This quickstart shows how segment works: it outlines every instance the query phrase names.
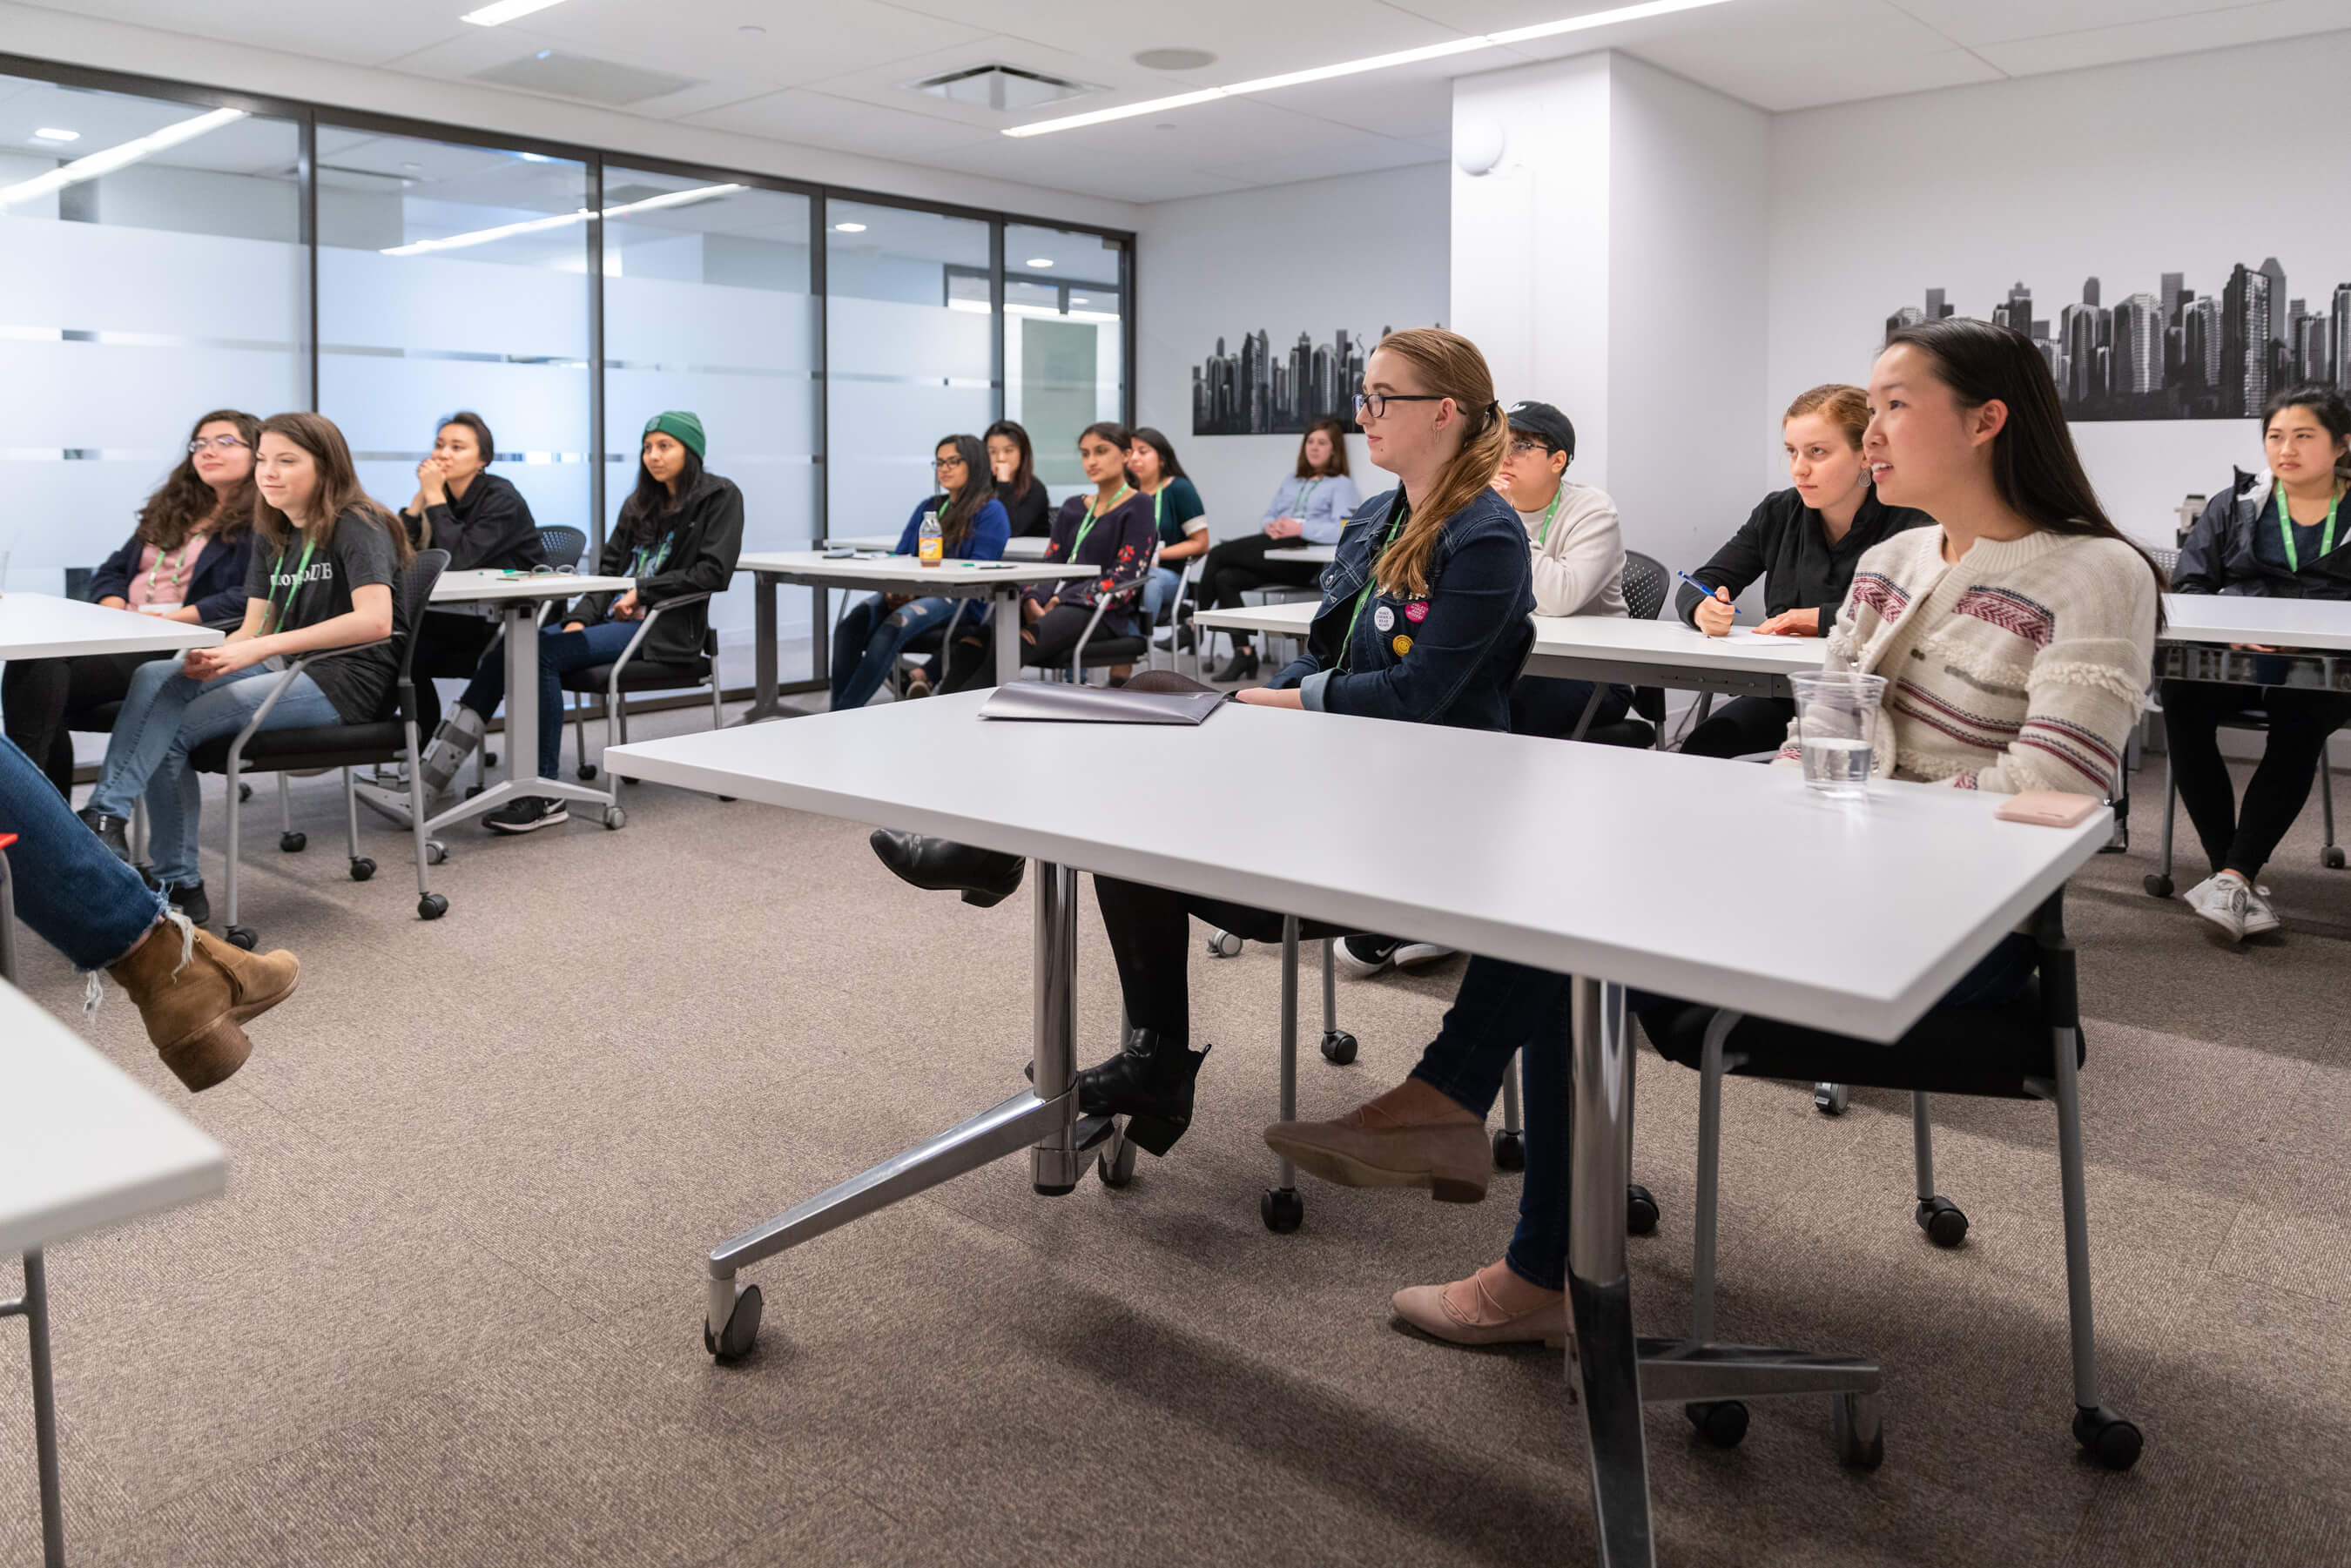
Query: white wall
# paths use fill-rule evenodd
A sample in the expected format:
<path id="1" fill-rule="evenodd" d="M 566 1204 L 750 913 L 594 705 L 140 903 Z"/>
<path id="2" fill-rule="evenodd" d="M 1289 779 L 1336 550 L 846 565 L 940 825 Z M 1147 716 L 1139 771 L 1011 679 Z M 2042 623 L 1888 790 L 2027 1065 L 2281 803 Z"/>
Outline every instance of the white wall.
<path id="1" fill-rule="evenodd" d="M 1447 181 L 1445 164 L 1434 163 L 1248 192 L 1158 204 L 1143 209 L 1136 257 L 1140 337 L 1137 418 L 1168 435 L 1203 497 L 1216 538 L 1251 532 L 1279 482 L 1294 471 L 1298 435 L 1192 436 L 1192 370 L 1222 337 L 1233 347 L 1248 332 L 1265 329 L 1280 345 L 1303 329 L 1323 342 L 1336 328 L 1374 339 L 1381 328 L 1449 324 Z M 1384 476 L 1369 465 L 1359 436 L 1350 440 L 1351 471 L 1359 491 L 1367 497 L 1388 487 Z"/>
<path id="2" fill-rule="evenodd" d="M 1824 380 L 1863 381 L 1888 315 L 1941 286 L 1959 313 L 1985 317 L 2020 278 L 2033 287 L 2036 314 L 2053 320 L 2089 276 L 2099 277 L 2107 306 L 2177 270 L 2198 295 L 2220 292 L 2233 264 L 2281 259 L 2290 293 L 2323 309 L 2335 285 L 2351 277 L 2351 206 L 2344 203 L 2342 84 L 2351 78 L 2351 32 L 1871 101 L 1777 116 L 1772 141 L 1769 372 L 1761 418 L 1770 421 L 1794 393 Z M 2251 420 L 2075 423 L 2074 437 L 2103 500 L 2118 526 L 2150 542 L 2169 543 L 2183 493 L 2218 490 L 2236 465 L 2259 466 L 2262 446 Z"/>

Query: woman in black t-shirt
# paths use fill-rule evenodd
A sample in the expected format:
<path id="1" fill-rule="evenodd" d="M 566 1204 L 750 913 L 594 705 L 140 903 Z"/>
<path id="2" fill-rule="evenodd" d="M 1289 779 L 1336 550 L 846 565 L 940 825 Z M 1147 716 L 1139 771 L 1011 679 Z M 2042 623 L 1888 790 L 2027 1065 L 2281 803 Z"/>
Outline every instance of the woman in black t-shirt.
<path id="1" fill-rule="evenodd" d="M 155 874 L 191 919 L 202 923 L 210 914 L 197 870 L 196 848 L 200 796 L 189 754 L 201 743 L 242 730 L 278 684 L 274 677 L 290 656 L 347 647 L 349 653 L 318 662 L 288 683 L 264 723 L 269 728 L 366 723 L 381 716 L 398 669 L 393 634 L 400 570 L 413 553 L 404 528 L 360 489 L 347 443 L 333 423 L 313 413 L 276 415 L 262 424 L 254 472 L 259 496 L 244 622 L 222 644 L 141 666 L 133 676 L 89 805 L 78 815 L 119 854 L 129 859 L 124 831 L 133 802 L 144 794 Z"/>
<path id="2" fill-rule="evenodd" d="M 1045 537 L 1051 532 L 1050 503 L 1046 486 L 1035 476 L 1032 443 L 1024 428 L 1013 421 L 999 421 L 988 426 L 983 436 L 998 499 L 1006 507 L 1010 525 L 1010 537 Z"/>

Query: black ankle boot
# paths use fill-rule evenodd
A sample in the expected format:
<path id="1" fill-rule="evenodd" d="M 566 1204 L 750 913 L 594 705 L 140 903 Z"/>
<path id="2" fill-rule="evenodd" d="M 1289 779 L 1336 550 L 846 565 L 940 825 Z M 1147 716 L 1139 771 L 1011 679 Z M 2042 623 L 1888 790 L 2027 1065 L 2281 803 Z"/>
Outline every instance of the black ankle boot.
<path id="1" fill-rule="evenodd" d="M 1077 1073 L 1080 1113 L 1088 1116 L 1125 1115 L 1127 1138 L 1155 1156 L 1164 1156 L 1188 1128 L 1194 1106 L 1195 1081 L 1209 1047 L 1196 1052 L 1151 1030 L 1134 1030 L 1120 1055 Z"/>
<path id="2" fill-rule="evenodd" d="M 1259 658 L 1252 648 L 1244 647 L 1237 650 L 1228 663 L 1212 673 L 1208 678 L 1213 684 L 1223 685 L 1258 678 L 1259 669 Z"/>
<path id="3" fill-rule="evenodd" d="M 126 834 L 128 822 L 126 819 L 85 807 L 75 813 L 101 841 L 105 847 L 127 863 L 131 858 Z"/>
<path id="4" fill-rule="evenodd" d="M 1025 873 L 1026 859 L 1018 855 L 984 850 L 946 839 L 889 830 L 875 830 L 869 841 L 879 860 L 902 880 L 922 890 L 961 892 L 965 902 L 986 909 L 1019 890 Z"/>

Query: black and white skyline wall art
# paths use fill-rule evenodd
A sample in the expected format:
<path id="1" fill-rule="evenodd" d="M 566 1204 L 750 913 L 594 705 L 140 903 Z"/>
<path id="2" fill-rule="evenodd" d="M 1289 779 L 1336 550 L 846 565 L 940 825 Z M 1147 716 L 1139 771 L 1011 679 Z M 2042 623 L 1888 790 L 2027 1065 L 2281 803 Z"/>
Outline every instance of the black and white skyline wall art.
<path id="1" fill-rule="evenodd" d="M 1377 338 L 1341 328 L 1319 344 L 1302 329 L 1293 341 L 1277 350 L 1264 329 L 1243 334 L 1237 351 L 1228 351 L 1228 339 L 1217 337 L 1213 353 L 1192 367 L 1193 435 L 1301 434 L 1316 419 L 1337 418 L 1350 434 L 1357 431 L 1353 400 L 1362 386 L 1368 352 L 1391 329 L 1383 326 Z"/>
<path id="2" fill-rule="evenodd" d="M 2240 263 L 2199 291 L 2183 272 L 2160 272 L 2154 288 L 2125 293 L 2108 290 L 2095 275 L 2083 280 L 2076 298 L 2054 304 L 2021 278 L 1980 315 L 2031 336 L 2051 368 L 2067 418 L 2078 422 L 2239 419 L 2259 415 L 2271 395 L 2293 387 L 2316 383 L 2351 392 L 2351 280 L 2324 283 L 2297 298 L 2277 256 Z M 1959 312 L 1940 287 L 1926 289 L 1920 305 L 1903 306 L 1886 319 L 1886 330 Z"/>

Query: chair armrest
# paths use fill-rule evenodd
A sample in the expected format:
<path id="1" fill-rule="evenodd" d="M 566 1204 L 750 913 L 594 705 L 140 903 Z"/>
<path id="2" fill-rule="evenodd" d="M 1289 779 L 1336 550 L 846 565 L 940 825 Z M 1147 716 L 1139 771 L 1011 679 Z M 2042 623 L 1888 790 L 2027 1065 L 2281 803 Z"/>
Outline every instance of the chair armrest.
<path id="1" fill-rule="evenodd" d="M 658 619 L 668 611 L 692 604 L 705 602 L 714 596 L 709 591 L 665 598 L 658 603 L 648 606 L 637 631 L 612 665 L 613 677 L 616 682 L 621 672 L 636 653 Z"/>
<path id="2" fill-rule="evenodd" d="M 1072 651 L 1072 679 L 1082 679 L 1082 662 L 1085 650 L 1113 601 L 1121 599 L 1134 599 L 1147 585 L 1147 576 L 1140 575 L 1135 578 L 1097 594 L 1093 612 Z"/>

